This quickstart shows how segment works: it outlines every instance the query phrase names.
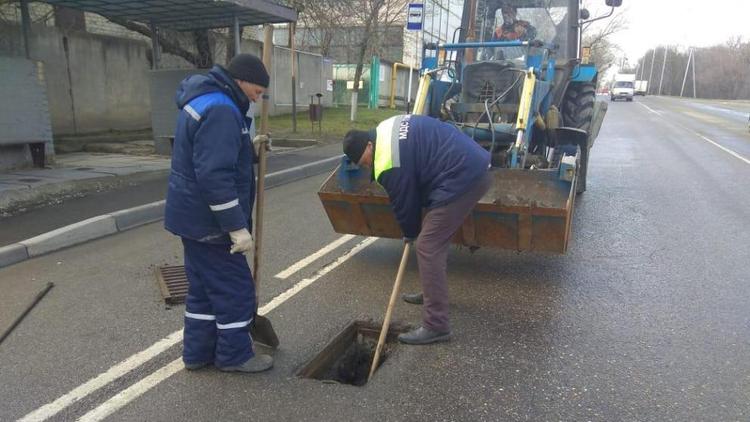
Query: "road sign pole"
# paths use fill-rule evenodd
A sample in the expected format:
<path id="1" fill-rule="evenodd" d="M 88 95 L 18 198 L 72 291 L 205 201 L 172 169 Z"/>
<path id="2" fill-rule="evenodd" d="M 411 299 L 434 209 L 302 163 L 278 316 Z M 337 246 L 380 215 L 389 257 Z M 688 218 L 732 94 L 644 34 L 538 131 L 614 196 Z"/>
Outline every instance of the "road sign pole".
<path id="1" fill-rule="evenodd" d="M 415 31 L 415 40 L 414 65 L 417 69 L 421 68 L 419 61 L 419 31 L 422 31 L 424 14 L 424 5 L 421 3 L 409 3 L 407 11 L 407 31 Z M 412 84 L 412 66 L 409 69 L 409 77 L 407 91 L 407 114 L 409 111 L 409 107 L 411 102 Z"/>

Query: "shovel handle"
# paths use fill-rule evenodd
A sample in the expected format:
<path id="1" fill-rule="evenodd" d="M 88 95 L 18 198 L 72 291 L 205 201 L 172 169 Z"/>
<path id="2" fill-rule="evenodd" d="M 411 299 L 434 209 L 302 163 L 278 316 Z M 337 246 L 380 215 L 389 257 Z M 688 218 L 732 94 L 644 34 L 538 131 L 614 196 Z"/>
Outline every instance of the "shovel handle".
<path id="1" fill-rule="evenodd" d="M 393 308 L 394 308 L 408 260 L 411 243 L 405 243 L 404 249 L 394 285 L 386 311 L 384 320 L 370 370 L 368 380 L 372 377 L 379 363 L 382 350 L 384 346 L 390 324 Z"/>
<path id="2" fill-rule="evenodd" d="M 260 280 L 260 261 L 262 241 L 264 195 L 266 168 L 266 149 L 267 145 L 260 145 L 259 150 L 258 176 L 256 206 L 255 233 L 255 247 L 253 261 L 253 265 L 256 299 L 256 307 L 258 302 L 258 296 Z M 273 28 L 269 23 L 264 26 L 264 44 L 262 60 L 267 72 L 272 75 Z M 270 99 L 267 93 L 262 96 L 260 123 L 260 133 L 269 135 L 268 131 L 270 104 Z"/>
<path id="3" fill-rule="evenodd" d="M 266 172 L 266 145 L 264 143 L 259 146 L 258 173 L 256 190 L 257 194 L 256 199 L 256 213 L 254 225 L 255 229 L 253 264 L 254 277 L 256 297 L 257 297 L 260 283 L 260 262 L 262 247 L 263 217 L 264 203 L 265 178 Z"/>

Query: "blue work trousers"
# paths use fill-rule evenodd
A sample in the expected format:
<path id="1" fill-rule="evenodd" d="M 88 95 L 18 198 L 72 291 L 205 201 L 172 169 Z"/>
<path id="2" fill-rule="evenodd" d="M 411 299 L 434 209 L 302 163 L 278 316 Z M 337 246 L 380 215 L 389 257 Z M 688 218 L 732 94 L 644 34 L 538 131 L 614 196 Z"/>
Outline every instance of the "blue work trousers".
<path id="1" fill-rule="evenodd" d="M 186 302 L 183 359 L 186 364 L 212 363 L 218 367 L 225 367 L 241 365 L 254 356 L 252 341 L 248 329 L 256 310 L 254 285 L 250 268 L 244 255 L 240 254 L 230 254 L 230 244 L 211 244 L 182 238 L 184 249 L 184 260 L 189 286 Z"/>

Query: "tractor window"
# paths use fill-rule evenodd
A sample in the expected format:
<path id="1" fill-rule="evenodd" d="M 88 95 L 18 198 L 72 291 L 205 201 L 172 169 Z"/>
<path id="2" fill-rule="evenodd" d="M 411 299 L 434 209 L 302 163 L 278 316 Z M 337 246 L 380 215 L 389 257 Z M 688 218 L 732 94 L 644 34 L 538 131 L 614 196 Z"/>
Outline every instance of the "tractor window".
<path id="1" fill-rule="evenodd" d="M 625 81 L 617 81 L 614 86 L 616 88 L 634 88 L 634 86 L 633 82 Z"/>
<path id="2" fill-rule="evenodd" d="M 498 3 L 494 4 L 496 8 L 478 11 L 484 14 L 481 27 L 482 41 L 488 41 L 497 40 L 501 41 L 520 40 L 524 41 L 539 40 L 559 46 L 557 57 L 565 57 L 567 38 L 568 9 L 564 2 L 549 0 L 545 4 L 535 1 L 529 1 L 528 6 L 517 6 L 515 17 L 507 12 L 503 16 L 503 10 Z M 517 48 L 502 48 L 485 52 L 485 60 L 498 59 L 513 59 L 522 57 L 525 53 L 525 49 Z"/>

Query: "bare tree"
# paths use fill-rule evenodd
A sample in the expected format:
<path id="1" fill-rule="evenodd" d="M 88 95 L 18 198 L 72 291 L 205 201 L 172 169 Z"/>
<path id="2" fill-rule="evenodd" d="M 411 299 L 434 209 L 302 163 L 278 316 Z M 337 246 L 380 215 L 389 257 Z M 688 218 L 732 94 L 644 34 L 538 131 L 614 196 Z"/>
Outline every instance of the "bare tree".
<path id="1" fill-rule="evenodd" d="M 192 31 L 192 36 L 197 50 L 199 63 L 193 63 L 200 68 L 206 68 L 213 65 L 213 55 L 211 51 L 211 46 L 209 30 L 198 30 Z"/>
<path id="2" fill-rule="evenodd" d="M 347 16 L 351 13 L 351 2 L 346 0 L 297 0 L 291 3 L 293 7 L 300 11 L 298 23 L 298 27 L 303 31 L 303 36 L 299 38 L 298 45 L 300 49 L 318 49 L 321 55 L 329 57 L 332 40 L 333 41 L 335 32 L 340 29 Z"/>
<path id="3" fill-rule="evenodd" d="M 591 47 L 591 61 L 596 64 L 600 73 L 603 73 L 615 64 L 620 47 L 611 41 L 613 35 L 627 28 L 627 19 L 622 11 L 617 11 L 612 17 L 593 23 L 584 24 L 582 28 L 582 42 L 583 46 Z"/>
<path id="4" fill-rule="evenodd" d="M 0 0 L 0 22 L 20 22 L 20 2 L 17 0 Z M 54 16 L 54 10 L 52 6 L 48 6 L 45 8 L 41 8 L 41 11 L 30 7 L 31 17 L 32 24 L 43 24 L 47 25 Z"/>
<path id="5" fill-rule="evenodd" d="M 158 36 L 159 43 L 165 52 L 181 57 L 192 64 L 197 67 L 201 67 L 202 63 L 201 56 L 192 52 L 181 46 L 173 36 L 166 35 L 163 31 L 159 31 Z M 154 35 L 149 27 L 140 23 L 135 22 L 119 18 L 111 17 L 105 17 L 110 21 L 127 29 L 141 34 L 150 38 Z"/>
<path id="6" fill-rule="evenodd" d="M 383 38 L 383 34 L 392 24 L 405 18 L 407 0 L 359 0 L 354 7 L 354 19 L 359 22 L 363 22 L 362 36 L 358 50 L 358 54 L 354 78 L 354 83 L 352 95 L 351 112 L 351 122 L 356 120 L 359 85 L 363 71 L 364 61 L 368 49 L 378 45 Z"/>
<path id="7" fill-rule="evenodd" d="M 750 43 L 744 41 L 739 37 L 732 37 L 723 44 L 700 48 L 695 48 L 692 62 L 688 65 L 689 47 L 670 48 L 664 75 L 662 94 L 667 95 L 678 95 L 682 90 L 683 81 L 685 81 L 687 95 L 692 95 L 692 88 L 695 83 L 697 97 L 703 98 L 724 99 L 750 99 L 750 69 L 748 65 L 750 61 Z M 654 49 L 650 49 L 639 61 L 645 68 L 647 76 L 651 65 Z M 657 47 L 655 57 L 656 69 L 661 65 L 664 55 L 665 47 Z M 661 77 L 655 71 L 652 84 L 661 82 Z"/>

